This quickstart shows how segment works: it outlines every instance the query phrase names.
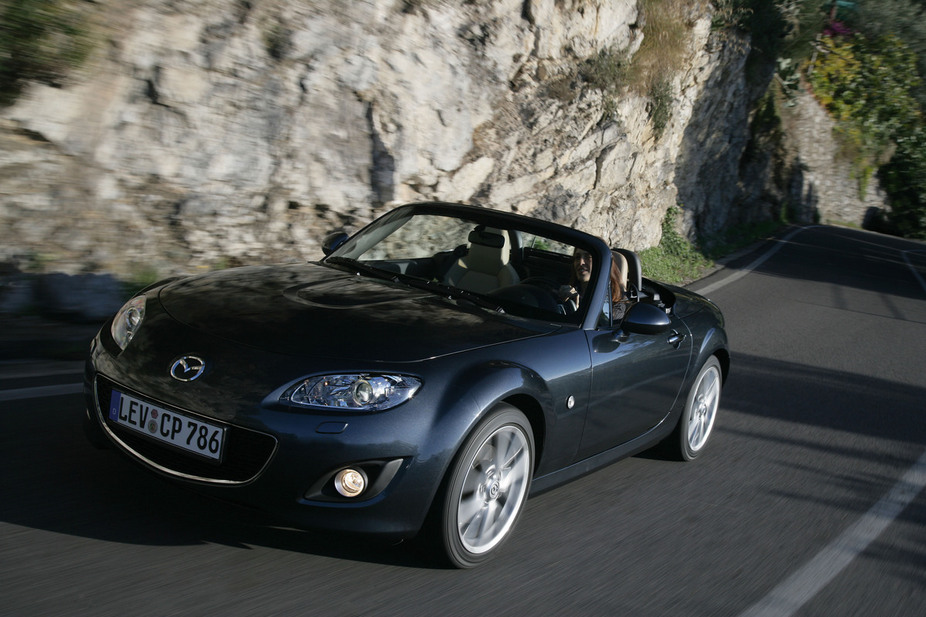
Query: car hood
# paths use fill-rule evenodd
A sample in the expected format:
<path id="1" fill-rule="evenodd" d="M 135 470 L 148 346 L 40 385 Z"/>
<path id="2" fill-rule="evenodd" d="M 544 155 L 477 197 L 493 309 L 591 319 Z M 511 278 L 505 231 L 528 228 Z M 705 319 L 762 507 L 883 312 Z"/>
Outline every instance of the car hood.
<path id="1" fill-rule="evenodd" d="M 556 325 L 519 319 L 442 297 L 395 282 L 366 277 L 319 264 L 310 263 L 298 265 L 237 268 L 183 279 L 169 283 L 160 290 L 158 298 L 165 311 L 175 320 L 200 332 L 267 351 L 292 355 L 364 361 L 409 362 L 433 358 L 481 347 L 542 335 L 559 329 Z"/>

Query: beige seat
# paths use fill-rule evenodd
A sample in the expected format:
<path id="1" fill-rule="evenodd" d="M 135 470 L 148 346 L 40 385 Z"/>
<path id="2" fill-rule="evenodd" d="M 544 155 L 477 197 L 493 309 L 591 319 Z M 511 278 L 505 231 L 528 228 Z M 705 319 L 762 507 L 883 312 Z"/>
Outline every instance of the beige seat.
<path id="1" fill-rule="evenodd" d="M 517 284 L 520 279 L 515 269 L 510 263 L 510 241 L 506 232 L 479 225 L 468 235 L 469 245 L 468 253 L 453 264 L 445 277 L 445 282 L 459 288 L 478 293 L 487 293 L 502 287 Z"/>
<path id="2" fill-rule="evenodd" d="M 638 254 L 631 250 L 623 248 L 613 248 L 612 251 L 623 255 L 626 260 L 627 268 L 627 279 L 625 288 L 628 294 L 632 298 L 636 298 L 638 293 L 642 290 L 642 266 Z"/>
<path id="3" fill-rule="evenodd" d="M 626 293 L 628 282 L 628 270 L 629 272 L 628 262 L 625 256 L 615 250 L 612 250 L 612 256 L 614 265 L 618 271 L 618 279 L 621 285 L 622 295 L 626 295 Z"/>

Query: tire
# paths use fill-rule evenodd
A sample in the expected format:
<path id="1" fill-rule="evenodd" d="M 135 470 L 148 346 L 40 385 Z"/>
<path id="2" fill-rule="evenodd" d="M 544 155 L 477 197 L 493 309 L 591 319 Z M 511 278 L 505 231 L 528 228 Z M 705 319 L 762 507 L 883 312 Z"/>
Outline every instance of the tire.
<path id="1" fill-rule="evenodd" d="M 437 527 L 445 555 L 451 565 L 460 568 L 469 568 L 480 564 L 492 557 L 510 536 L 523 509 L 530 489 L 534 462 L 534 444 L 532 430 L 526 417 L 514 407 L 504 405 L 493 411 L 474 431 L 459 451 L 448 474 L 445 490 L 439 503 L 440 515 Z"/>
<path id="2" fill-rule="evenodd" d="M 685 461 L 694 460 L 702 453 L 710 437 L 717 415 L 723 379 L 719 360 L 712 355 L 702 366 L 689 391 L 683 412 L 672 438 L 673 454 Z"/>

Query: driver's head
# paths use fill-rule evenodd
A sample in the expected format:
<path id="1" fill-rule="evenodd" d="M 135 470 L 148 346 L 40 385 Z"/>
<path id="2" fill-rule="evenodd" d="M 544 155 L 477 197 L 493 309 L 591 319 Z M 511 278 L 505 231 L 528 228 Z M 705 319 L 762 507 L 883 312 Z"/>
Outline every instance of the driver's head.
<path id="1" fill-rule="evenodd" d="M 576 280 L 580 283 L 585 284 L 589 282 L 591 276 L 592 266 L 592 255 L 588 252 L 576 247 L 573 257 L 573 267 Z"/>

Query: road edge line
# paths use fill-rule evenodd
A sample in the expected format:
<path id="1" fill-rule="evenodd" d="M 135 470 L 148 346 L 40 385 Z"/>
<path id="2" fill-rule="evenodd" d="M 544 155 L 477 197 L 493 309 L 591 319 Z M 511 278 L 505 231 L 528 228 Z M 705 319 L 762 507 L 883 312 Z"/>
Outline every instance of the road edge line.
<path id="1" fill-rule="evenodd" d="M 44 386 L 25 388 L 6 390 L 0 390 L 0 402 L 4 402 L 34 398 L 42 398 L 75 394 L 83 392 L 83 383 L 72 383 L 50 386 Z"/>
<path id="2" fill-rule="evenodd" d="M 790 617 L 798 611 L 836 577 L 859 555 L 864 552 L 920 493 L 926 485 L 926 450 L 906 472 L 887 494 L 880 499 L 871 509 L 808 562 L 777 586 L 762 599 L 740 614 L 740 617 Z"/>
<path id="3" fill-rule="evenodd" d="M 810 226 L 800 227 L 792 231 L 783 237 L 772 240 L 774 245 L 752 262 L 743 268 L 738 270 L 729 276 L 708 285 L 703 288 L 693 290 L 697 293 L 705 296 L 715 291 L 744 277 L 760 266 L 771 257 L 795 236 L 804 231 L 809 229 L 820 228 L 819 224 Z"/>

